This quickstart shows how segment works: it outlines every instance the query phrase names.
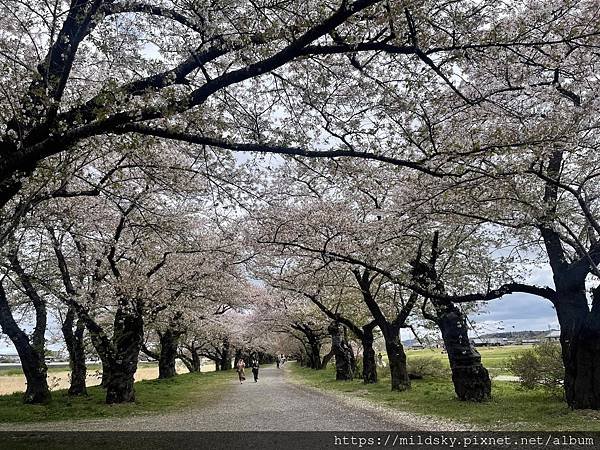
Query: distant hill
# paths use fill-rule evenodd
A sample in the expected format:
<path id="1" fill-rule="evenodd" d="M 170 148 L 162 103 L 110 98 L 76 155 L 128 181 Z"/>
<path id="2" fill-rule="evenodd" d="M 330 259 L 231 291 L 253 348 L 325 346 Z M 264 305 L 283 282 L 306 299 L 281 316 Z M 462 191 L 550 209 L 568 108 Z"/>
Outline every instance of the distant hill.
<path id="1" fill-rule="evenodd" d="M 491 333 L 482 335 L 478 335 L 478 337 L 483 338 L 506 338 L 512 340 L 522 340 L 535 339 L 539 339 L 543 338 L 551 331 L 556 331 L 554 330 L 542 330 L 540 331 L 519 331 L 505 332 Z"/>
<path id="2" fill-rule="evenodd" d="M 478 335 L 471 335 L 470 338 L 492 339 L 497 338 L 505 338 L 512 341 L 543 339 L 547 336 L 549 332 L 557 330 L 544 330 L 534 331 L 531 330 L 527 331 L 523 331 L 501 332 Z M 403 346 L 409 348 L 415 345 L 420 345 L 416 339 L 408 339 L 402 341 Z"/>

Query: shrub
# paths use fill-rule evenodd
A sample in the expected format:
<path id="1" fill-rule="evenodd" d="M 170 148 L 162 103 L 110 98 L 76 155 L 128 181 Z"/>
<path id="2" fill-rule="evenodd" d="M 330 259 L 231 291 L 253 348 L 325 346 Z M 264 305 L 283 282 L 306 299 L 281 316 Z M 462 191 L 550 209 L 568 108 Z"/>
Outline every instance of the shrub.
<path id="1" fill-rule="evenodd" d="M 407 360 L 407 365 L 408 373 L 414 377 L 421 378 L 446 378 L 449 374 L 449 370 L 440 359 L 433 357 L 420 357 Z"/>
<path id="2" fill-rule="evenodd" d="M 521 386 L 526 389 L 533 389 L 537 387 L 541 387 L 554 394 L 558 394 L 561 390 L 564 378 L 564 368 L 561 353 L 561 348 L 559 344 L 551 342 L 544 342 L 509 358 L 507 365 L 509 370 L 515 375 L 519 377 Z"/>

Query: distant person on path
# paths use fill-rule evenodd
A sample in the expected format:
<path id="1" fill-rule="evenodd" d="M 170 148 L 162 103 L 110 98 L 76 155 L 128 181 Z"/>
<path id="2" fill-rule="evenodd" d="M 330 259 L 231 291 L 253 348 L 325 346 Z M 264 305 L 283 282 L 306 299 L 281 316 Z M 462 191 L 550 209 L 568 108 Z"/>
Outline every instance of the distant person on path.
<path id="1" fill-rule="evenodd" d="M 240 358 L 236 366 L 236 369 L 238 373 L 240 384 L 242 384 L 245 379 L 245 375 L 244 371 L 245 367 L 245 363 L 243 359 Z"/>
<path id="2" fill-rule="evenodd" d="M 280 359 L 279 354 L 276 358 L 276 366 L 279 370 L 280 366 Z"/>
<path id="3" fill-rule="evenodd" d="M 380 352 L 377 357 L 377 365 L 382 368 L 385 367 L 385 361 L 384 363 L 382 355 Z"/>
<path id="4" fill-rule="evenodd" d="M 257 382 L 258 380 L 259 366 L 259 362 L 257 358 L 254 358 L 252 362 L 252 372 L 254 377 L 254 381 Z"/>

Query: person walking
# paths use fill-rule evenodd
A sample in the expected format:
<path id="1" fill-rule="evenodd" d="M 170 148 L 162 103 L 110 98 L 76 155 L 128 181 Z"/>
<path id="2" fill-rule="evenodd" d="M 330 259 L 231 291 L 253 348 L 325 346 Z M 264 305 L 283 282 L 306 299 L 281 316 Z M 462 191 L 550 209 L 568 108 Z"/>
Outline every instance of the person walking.
<path id="1" fill-rule="evenodd" d="M 279 370 L 280 366 L 280 359 L 279 355 L 277 355 L 276 360 L 276 366 Z"/>
<path id="2" fill-rule="evenodd" d="M 256 382 L 258 381 L 259 367 L 259 362 L 257 358 L 254 358 L 252 362 L 252 371 L 255 383 Z"/>
<path id="3" fill-rule="evenodd" d="M 236 370 L 238 373 L 240 384 L 243 384 L 243 381 L 245 381 L 245 374 L 244 370 L 245 368 L 245 364 L 244 360 L 240 357 L 236 366 Z"/>

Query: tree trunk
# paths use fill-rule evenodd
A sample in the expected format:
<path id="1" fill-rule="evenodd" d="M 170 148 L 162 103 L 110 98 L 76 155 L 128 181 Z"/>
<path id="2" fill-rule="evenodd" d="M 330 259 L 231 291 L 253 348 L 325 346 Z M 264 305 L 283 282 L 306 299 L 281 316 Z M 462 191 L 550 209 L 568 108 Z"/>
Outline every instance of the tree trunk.
<path id="1" fill-rule="evenodd" d="M 480 355 L 469 340 L 466 318 L 463 312 L 452 303 L 440 305 L 436 303 L 437 324 L 440 329 L 450 364 L 455 392 L 460 400 L 481 402 L 491 398 L 491 381 L 488 372 L 482 364 Z"/>
<path id="2" fill-rule="evenodd" d="M 361 337 L 361 341 L 363 348 L 363 367 L 362 376 L 365 384 L 372 384 L 377 383 L 376 359 L 375 351 L 373 347 L 374 340 L 373 327 L 365 326 L 363 329 L 363 333 Z"/>
<path id="3" fill-rule="evenodd" d="M 336 380 L 352 380 L 354 376 L 354 372 L 353 361 L 354 359 L 352 350 L 344 336 L 342 327 L 340 326 L 339 322 L 333 321 L 328 328 L 332 341 L 332 349 L 335 355 L 336 369 Z"/>
<path id="4" fill-rule="evenodd" d="M 109 374 L 109 363 L 101 359 L 102 363 L 102 377 L 100 386 L 105 389 L 107 388 L 108 381 L 110 377 Z"/>
<path id="5" fill-rule="evenodd" d="M 75 331 L 72 330 L 75 323 L 76 314 L 74 309 L 70 307 L 61 328 L 69 356 L 69 362 L 71 371 L 70 378 L 70 386 L 67 394 L 72 396 L 87 395 L 86 384 L 87 369 L 85 363 L 85 350 L 84 339 L 85 327 L 84 322 L 80 319 L 76 320 Z"/>
<path id="6" fill-rule="evenodd" d="M 321 346 L 320 340 L 314 338 L 309 341 L 310 354 L 309 357 L 311 361 L 311 368 L 318 370 L 323 369 L 323 364 L 321 360 L 320 354 Z"/>
<path id="7" fill-rule="evenodd" d="M 21 366 L 25 376 L 27 384 L 26 391 L 24 395 L 24 402 L 28 404 L 35 404 L 46 403 L 51 400 L 51 396 L 47 381 L 47 367 L 44 359 L 44 355 L 32 349 L 28 342 L 24 344 L 19 341 L 13 341 L 21 362 Z"/>
<path id="8" fill-rule="evenodd" d="M 27 385 L 23 399 L 25 403 L 32 404 L 46 403 L 51 400 L 51 396 L 47 381 L 47 367 L 45 363 L 43 332 L 45 329 L 45 308 L 40 309 L 36 308 L 36 315 L 39 316 L 43 313 L 43 317 L 36 317 L 36 330 L 35 334 L 39 336 L 34 345 L 31 344 L 29 338 L 19 327 L 13 317 L 3 286 L 0 283 L 0 325 L 4 334 L 8 336 L 16 349 L 20 359 L 22 368 L 26 379 Z"/>
<path id="9" fill-rule="evenodd" d="M 159 333 L 160 345 L 161 346 L 159 361 L 159 379 L 164 379 L 171 378 L 177 375 L 176 370 L 176 363 L 179 335 L 171 329 L 167 329 L 164 333 Z"/>
<path id="10" fill-rule="evenodd" d="M 114 355 L 110 355 L 106 388 L 107 390 L 106 403 L 110 404 L 117 403 L 131 402 L 135 401 L 134 382 L 134 376 L 137 369 L 139 354 L 143 341 L 143 320 L 141 314 L 133 313 L 125 313 L 121 310 L 118 310 L 115 319 L 115 328 L 113 338 Z"/>
<path id="11" fill-rule="evenodd" d="M 224 371 L 231 370 L 232 368 L 231 356 L 230 351 L 230 344 L 227 338 L 223 342 L 221 358 L 220 365 L 220 370 Z"/>
<path id="12" fill-rule="evenodd" d="M 135 370 L 132 371 L 131 366 L 131 362 L 129 360 L 120 360 L 109 367 L 106 385 L 107 394 L 106 395 L 106 404 L 115 404 L 135 401 L 134 378 Z"/>
<path id="13" fill-rule="evenodd" d="M 386 326 L 383 331 L 390 369 L 391 381 L 391 387 L 392 391 L 403 391 L 410 388 L 410 381 L 407 370 L 406 357 L 400 337 L 400 331 L 398 327 Z"/>
<path id="14" fill-rule="evenodd" d="M 191 358 L 187 357 L 186 355 L 180 354 L 178 356 L 181 361 L 183 362 L 186 367 L 187 371 L 191 373 L 195 372 Z"/>
<path id="15" fill-rule="evenodd" d="M 333 349 L 334 348 L 332 348 L 329 353 L 326 354 L 320 362 L 320 364 L 318 368 L 322 370 L 326 369 L 330 361 L 334 355 L 335 353 Z"/>
<path id="16" fill-rule="evenodd" d="M 592 309 L 589 311 L 585 290 L 585 280 L 581 279 L 578 283 L 564 283 L 564 279 L 557 283 L 558 300 L 556 304 L 557 315 L 561 328 L 561 335 L 560 339 L 565 370 L 564 390 L 567 403 L 573 409 L 600 409 L 600 293 L 595 289 Z"/>
<path id="17" fill-rule="evenodd" d="M 191 355 L 192 366 L 192 370 L 189 371 L 191 372 L 201 372 L 201 359 L 195 347 L 192 347 L 190 351 Z"/>

